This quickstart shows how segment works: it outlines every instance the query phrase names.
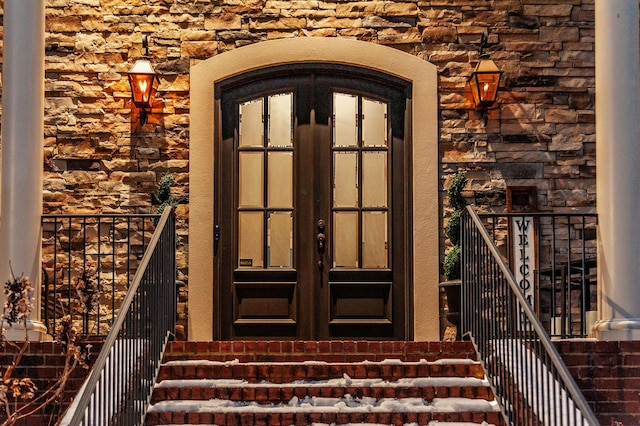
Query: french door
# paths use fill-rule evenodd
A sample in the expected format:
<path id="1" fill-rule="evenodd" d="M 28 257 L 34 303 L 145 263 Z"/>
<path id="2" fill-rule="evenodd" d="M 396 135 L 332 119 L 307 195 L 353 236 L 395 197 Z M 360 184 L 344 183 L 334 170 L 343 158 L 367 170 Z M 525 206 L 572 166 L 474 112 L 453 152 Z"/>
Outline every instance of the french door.
<path id="1" fill-rule="evenodd" d="M 405 338 L 409 291 L 405 288 L 410 229 L 408 221 L 408 145 L 405 118 L 410 90 L 406 82 L 374 72 L 345 67 L 309 64 L 299 66 L 268 69 L 237 77 L 216 85 L 217 119 L 222 130 L 215 142 L 217 164 L 214 261 L 217 273 L 215 335 L 219 339 L 264 338 L 326 339 L 335 338 Z"/>

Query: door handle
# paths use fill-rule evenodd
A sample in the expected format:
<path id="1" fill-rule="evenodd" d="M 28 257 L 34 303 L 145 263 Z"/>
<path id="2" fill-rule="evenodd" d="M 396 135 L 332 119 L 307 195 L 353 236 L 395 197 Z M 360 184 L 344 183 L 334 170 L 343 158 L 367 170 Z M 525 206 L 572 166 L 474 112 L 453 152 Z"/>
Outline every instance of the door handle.
<path id="1" fill-rule="evenodd" d="M 322 269 L 324 265 L 323 260 L 323 256 L 326 250 L 326 237 L 324 233 L 325 229 L 325 224 L 324 220 L 320 219 L 317 223 L 317 228 L 318 234 L 317 232 L 316 238 L 317 250 L 319 255 L 318 268 Z"/>
<path id="2" fill-rule="evenodd" d="M 325 251 L 326 245 L 326 238 L 324 234 L 322 233 L 318 233 L 316 238 L 317 242 L 317 247 L 319 255 L 323 255 Z"/>

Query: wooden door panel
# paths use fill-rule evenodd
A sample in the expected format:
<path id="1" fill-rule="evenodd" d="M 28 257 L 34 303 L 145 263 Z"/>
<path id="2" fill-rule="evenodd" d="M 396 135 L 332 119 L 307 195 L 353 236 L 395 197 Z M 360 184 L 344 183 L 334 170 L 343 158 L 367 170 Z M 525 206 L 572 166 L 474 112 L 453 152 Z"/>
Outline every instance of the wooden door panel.
<path id="1" fill-rule="evenodd" d="M 330 311 L 329 332 L 332 337 L 349 338 L 366 338 L 370 337 L 381 338 L 394 338 L 393 287 L 392 283 L 370 283 L 352 282 L 350 283 L 330 283 L 329 287 L 330 297 Z"/>
<path id="2" fill-rule="evenodd" d="M 330 283 L 330 298 L 331 302 L 330 317 L 330 325 L 345 324 L 363 324 L 361 323 L 387 325 L 391 324 L 393 316 L 392 303 L 392 283 Z"/>
<path id="3" fill-rule="evenodd" d="M 295 282 L 259 283 L 241 283 L 233 283 L 233 309 L 234 315 L 233 326 L 236 331 L 236 335 L 245 337 L 265 335 L 272 336 L 289 336 L 294 335 L 297 328 L 297 295 Z"/>

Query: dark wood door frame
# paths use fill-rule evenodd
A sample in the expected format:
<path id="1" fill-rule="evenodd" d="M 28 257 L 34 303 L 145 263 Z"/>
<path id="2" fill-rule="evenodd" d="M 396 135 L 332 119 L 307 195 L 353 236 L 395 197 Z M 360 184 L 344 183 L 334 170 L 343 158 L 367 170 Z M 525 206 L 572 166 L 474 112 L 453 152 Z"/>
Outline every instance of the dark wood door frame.
<path id="1" fill-rule="evenodd" d="M 410 271 L 407 253 L 410 249 L 411 224 L 410 219 L 410 179 L 407 173 L 410 145 L 408 128 L 403 112 L 400 132 L 394 132 L 395 141 L 391 141 L 392 169 L 390 186 L 393 218 L 389 243 L 393 250 L 402 251 L 391 256 L 389 279 L 394 285 L 386 287 L 373 272 L 360 271 L 357 282 L 353 283 L 353 271 L 330 271 L 329 267 L 323 268 L 317 282 L 302 286 L 282 284 L 282 298 L 301 301 L 295 304 L 290 334 L 272 334 L 273 324 L 259 321 L 247 322 L 246 329 L 251 331 L 241 335 L 235 334 L 234 327 L 227 323 L 234 318 L 233 301 L 242 285 L 220 285 L 214 290 L 215 300 L 214 338 L 281 337 L 318 339 L 351 337 L 404 339 L 410 337 L 409 325 L 411 317 L 410 290 L 406 284 Z M 221 125 L 214 145 L 217 171 L 215 192 L 217 209 L 214 222 L 219 228 L 219 240 L 215 245 L 214 260 L 217 264 L 217 283 L 225 283 L 234 274 L 245 282 L 265 281 L 264 270 L 257 276 L 254 271 L 236 271 L 234 265 L 236 247 L 233 203 L 223 203 L 226 194 L 235 194 L 236 183 L 232 173 L 224 173 L 225 168 L 235 164 L 234 147 L 235 134 L 227 130 L 233 127 L 229 115 L 221 113 L 226 101 L 223 95 L 234 92 L 234 99 L 268 93 L 275 89 L 302 87 L 304 78 L 316 82 L 317 77 L 340 81 L 340 77 L 347 80 L 363 80 L 365 88 L 377 87 L 383 82 L 390 91 L 401 92 L 408 104 L 411 90 L 406 82 L 366 70 L 335 66 L 333 72 L 324 64 L 308 64 L 298 67 L 281 67 L 254 72 L 216 85 L 216 119 Z M 314 213 L 294 220 L 294 233 L 299 244 L 304 246 L 299 255 L 317 257 L 315 250 L 315 238 L 317 222 L 320 218 L 330 221 L 329 192 L 324 189 L 330 179 L 330 167 L 319 167 L 318 158 L 331 158 L 329 145 L 313 142 L 331 137 L 325 107 L 318 117 L 314 109 L 307 115 L 300 113 L 300 106 L 315 105 L 322 102 L 314 91 L 297 91 L 295 136 L 297 143 L 314 143 L 313 149 L 304 150 L 310 155 L 294 160 L 294 176 L 302 176 L 295 191 L 296 209 L 302 208 Z M 331 324 L 316 319 L 325 315 L 331 316 L 332 298 L 352 297 L 365 289 L 356 285 L 361 282 L 367 282 L 366 291 L 380 298 L 389 298 L 391 320 L 383 333 L 371 331 L 380 320 L 346 321 L 342 324 L 339 320 Z M 267 278 L 281 282 L 291 282 L 296 280 L 296 272 L 288 270 L 267 271 Z M 315 177 L 311 179 L 303 178 L 306 172 L 313 172 Z M 314 275 L 299 269 L 297 274 Z M 326 239 L 330 244 L 331 233 L 327 232 Z M 308 189 L 315 197 L 305 196 Z M 349 86 L 350 81 L 343 81 L 341 85 Z M 303 188 L 312 182 L 313 188 Z M 365 300 L 371 294 L 362 294 Z M 400 107 L 406 106 L 404 98 Z"/>

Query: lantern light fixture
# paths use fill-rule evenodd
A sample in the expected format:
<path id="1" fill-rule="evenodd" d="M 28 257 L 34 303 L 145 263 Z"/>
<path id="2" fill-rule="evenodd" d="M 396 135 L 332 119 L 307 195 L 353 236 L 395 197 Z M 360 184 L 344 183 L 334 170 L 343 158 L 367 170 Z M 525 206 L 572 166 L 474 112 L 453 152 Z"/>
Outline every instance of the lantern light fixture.
<path id="1" fill-rule="evenodd" d="M 136 61 L 128 73 L 130 88 L 131 86 L 131 95 L 133 104 L 139 109 L 139 116 L 140 124 L 143 125 L 147 122 L 147 116 L 151 111 L 153 99 L 158 87 L 159 81 L 154 69 L 149 58 L 148 40 L 146 34 L 143 38 L 143 46 L 145 50 L 145 55 Z"/>
<path id="2" fill-rule="evenodd" d="M 489 109 L 495 104 L 499 87 L 500 80 L 503 73 L 484 51 L 488 38 L 487 33 L 483 33 L 481 40 L 481 46 L 480 50 L 479 61 L 471 75 L 468 81 L 470 85 L 473 98 L 476 108 L 480 113 L 483 120 L 483 125 L 487 125 Z"/>

